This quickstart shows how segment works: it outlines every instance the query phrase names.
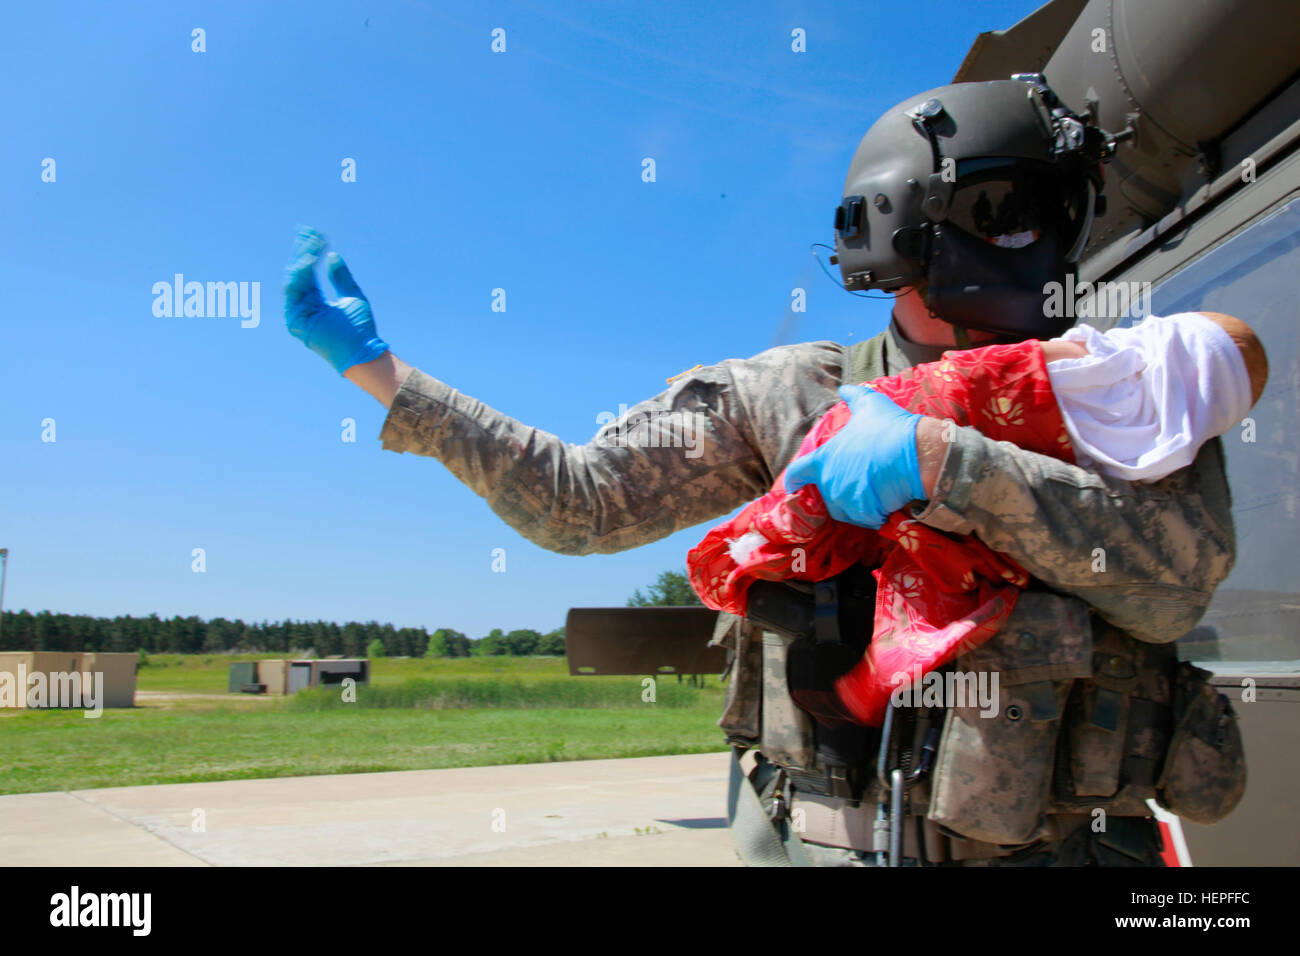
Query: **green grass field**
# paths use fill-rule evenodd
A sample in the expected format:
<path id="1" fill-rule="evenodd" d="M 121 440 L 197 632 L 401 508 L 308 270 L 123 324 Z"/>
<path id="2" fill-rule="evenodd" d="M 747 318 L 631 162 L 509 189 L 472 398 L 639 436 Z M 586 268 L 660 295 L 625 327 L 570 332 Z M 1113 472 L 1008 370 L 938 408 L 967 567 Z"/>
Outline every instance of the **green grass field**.
<path id="1" fill-rule="evenodd" d="M 99 719 L 86 719 L 80 711 L 0 711 L 0 794 L 148 784 L 697 753 L 725 750 L 716 721 L 721 711 L 723 687 L 715 677 L 699 689 L 670 676 L 658 681 L 655 703 L 642 702 L 642 680 L 628 677 L 567 677 L 567 664 L 560 658 L 384 659 L 372 660 L 372 684 L 358 686 L 356 704 L 342 702 L 337 687 L 281 698 L 226 693 L 228 663 L 271 655 L 156 655 L 138 672 L 136 708 L 104 711 Z"/>
<path id="2" fill-rule="evenodd" d="M 382 658 L 372 662 L 371 683 L 375 685 L 395 685 L 411 679 L 440 677 L 453 678 L 516 677 L 523 679 L 542 677 L 568 677 L 567 663 L 563 658 L 551 657 L 521 658 L 497 657 L 487 658 L 425 659 L 417 658 Z M 226 694 L 229 662 L 274 658 L 269 654 L 220 655 L 187 655 L 159 654 L 149 656 L 149 664 L 138 671 L 137 690 L 205 694 Z M 629 678 L 581 678 L 581 680 L 625 681 Z"/>

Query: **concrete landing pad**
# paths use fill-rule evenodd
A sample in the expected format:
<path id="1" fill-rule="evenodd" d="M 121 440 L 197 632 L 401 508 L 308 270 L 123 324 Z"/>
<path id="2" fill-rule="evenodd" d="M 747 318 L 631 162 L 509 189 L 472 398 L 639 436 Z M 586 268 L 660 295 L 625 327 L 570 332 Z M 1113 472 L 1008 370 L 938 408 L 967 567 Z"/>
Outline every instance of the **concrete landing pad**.
<path id="1" fill-rule="evenodd" d="M 0 796 L 0 860 L 11 866 L 191 865 L 316 866 L 421 865 L 486 866 L 739 866 L 725 823 L 725 793 L 729 754 L 714 754 L 132 787 Z"/>

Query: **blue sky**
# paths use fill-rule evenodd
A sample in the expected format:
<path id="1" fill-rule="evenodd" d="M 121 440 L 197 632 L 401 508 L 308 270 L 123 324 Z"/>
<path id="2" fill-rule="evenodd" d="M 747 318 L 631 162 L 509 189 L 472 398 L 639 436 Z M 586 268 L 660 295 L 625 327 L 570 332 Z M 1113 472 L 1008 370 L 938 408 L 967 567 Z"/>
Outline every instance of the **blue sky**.
<path id="1" fill-rule="evenodd" d="M 389 621 L 398 626 L 455 627 L 477 638 L 493 627 L 559 627 L 569 606 L 618 605 L 666 568 L 679 568 L 707 524 L 619 556 L 562 557 L 521 539 L 433 459 L 382 452 L 376 439 L 386 411 L 285 332 L 280 281 L 297 223 L 314 224 L 328 235 L 373 303 L 379 332 L 406 361 L 518 419 L 580 444 L 595 434 L 598 415 L 655 395 L 676 372 L 793 341 L 857 341 L 882 329 L 888 304 L 850 297 L 817 270 L 807 246 L 831 239 L 830 220 L 853 149 L 876 115 L 913 93 L 949 82 L 978 31 L 1007 27 L 1036 8 L 1036 1 L 699 4 L 657 2 L 565 4 L 561 13 L 533 3 L 40 3 L 8 7 L 0 71 L 6 93 L 6 149 L 0 152 L 0 250 L 6 294 L 0 312 L 0 546 L 11 550 L 5 608 L 100 614 Z M 152 286 L 179 273 L 188 280 L 261 283 L 260 324 L 245 329 L 238 318 L 155 317 Z M 807 312 L 795 318 L 788 308 L 792 287 L 807 288 Z M 507 312 L 491 311 L 491 289 L 506 288 Z M 339 440 L 344 417 L 357 420 L 357 442 Z M 357 182 L 341 182 L 343 158 L 356 159 Z M 206 550 L 206 573 L 190 571 L 194 547 Z M 506 53 L 491 52 L 491 30 L 505 29 Z M 655 158 L 656 182 L 641 181 L 642 158 Z M 492 549 L 506 549 L 506 573 L 492 572 Z M 807 53 L 791 51 L 793 29 L 806 30 Z M 192 29 L 203 28 L 207 52 L 192 52 Z M 41 181 L 44 159 L 54 159 L 54 182 Z"/>

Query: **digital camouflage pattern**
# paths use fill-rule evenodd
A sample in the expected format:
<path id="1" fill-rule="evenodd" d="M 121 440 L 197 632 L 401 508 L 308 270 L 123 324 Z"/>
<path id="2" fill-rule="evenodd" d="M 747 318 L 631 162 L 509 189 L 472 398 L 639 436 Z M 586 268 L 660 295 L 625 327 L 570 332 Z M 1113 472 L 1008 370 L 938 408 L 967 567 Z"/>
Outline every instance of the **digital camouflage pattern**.
<path id="1" fill-rule="evenodd" d="M 954 428 L 932 498 L 914 509 L 914 517 L 939 531 L 973 535 L 1019 562 L 1034 578 L 1004 630 L 956 665 L 961 671 L 996 670 L 1001 678 L 999 716 L 987 720 L 953 710 L 946 724 L 933 780 L 909 793 L 914 810 L 975 841 L 1017 845 L 1057 834 L 1044 817 L 1100 809 L 1121 817 L 1144 816 L 1172 729 L 1171 644 L 1195 625 L 1236 558 L 1231 502 L 1219 440 L 1208 442 L 1192 465 L 1156 483 L 1128 483 L 989 439 L 972 428 Z M 820 342 L 774 348 L 747 360 L 729 360 L 683 374 L 662 394 L 637 405 L 579 446 L 513 419 L 417 370 L 400 388 L 380 435 L 385 449 L 437 457 L 516 531 L 542 547 L 564 554 L 610 553 L 633 548 L 727 513 L 766 492 L 816 421 L 836 402 L 843 381 L 862 381 L 940 357 L 944 349 L 911 344 L 892 326 L 880 336 L 851 348 Z M 736 651 L 721 725 L 731 743 L 757 748 L 789 766 L 797 787 L 816 790 L 811 721 L 790 702 L 781 673 L 785 647 L 750 625 L 722 617 L 717 640 Z M 1206 817 L 1232 809 L 1195 790 L 1186 772 L 1167 785 Z M 1229 797 L 1245 772 L 1228 761 L 1215 777 Z M 1209 766 L 1199 741 L 1185 748 L 1184 766 Z M 870 861 L 860 853 L 825 848 L 828 855 L 851 865 Z"/>
<path id="2" fill-rule="evenodd" d="M 1184 661 L 1179 668 L 1174 689 L 1176 729 L 1158 786 L 1157 800 L 1180 816 L 1201 824 L 1215 823 L 1233 809 L 1243 797 L 1246 783 L 1245 758 L 1241 736 L 1230 700 L 1207 682 L 1208 673 Z"/>
<path id="3" fill-rule="evenodd" d="M 734 615 L 724 613 L 719 615 L 712 643 L 726 647 L 731 652 L 730 663 L 723 714 L 718 723 L 726 734 L 727 744 L 746 749 L 756 746 L 760 742 L 763 688 L 761 677 L 763 663 L 761 637 L 757 628 L 739 619 Z"/>
<path id="4" fill-rule="evenodd" d="M 932 527 L 958 534 L 975 533 L 992 548 L 1010 555 L 1043 584 L 1084 599 L 1107 620 L 1141 640 L 1159 643 L 1175 641 L 1198 623 L 1217 586 L 1228 574 L 1235 559 L 1235 532 L 1220 440 L 1209 441 L 1191 466 L 1154 483 L 1134 483 L 1102 477 L 1072 465 L 988 440 L 971 428 L 956 428 L 931 502 L 915 516 Z"/>
<path id="5" fill-rule="evenodd" d="M 686 374 L 660 395 L 631 407 L 623 418 L 604 427 L 586 445 L 574 445 L 515 420 L 419 371 L 413 371 L 397 394 L 380 436 L 385 449 L 435 456 L 515 530 L 545 549 L 565 554 L 612 553 L 642 545 L 719 516 L 762 494 L 795 452 L 803 435 L 837 399 L 844 351 L 830 342 L 775 348 L 749 360 L 730 360 Z"/>
<path id="6" fill-rule="evenodd" d="M 563 554 L 611 553 L 633 548 L 722 515 L 761 495 L 793 457 L 804 435 L 838 397 L 847 349 L 832 342 L 776 347 L 748 360 L 730 360 L 691 372 L 660 394 L 631 408 L 623 420 L 606 425 L 586 445 L 575 445 L 511 418 L 423 373 L 413 370 L 397 394 L 380 436 L 384 449 L 436 457 L 517 532 L 542 547 Z M 1084 599 L 1108 620 L 1143 641 L 1172 642 L 1194 626 L 1234 561 L 1235 545 L 1227 482 L 1218 442 L 1209 442 L 1192 466 L 1151 485 L 1107 479 L 1061 461 L 986 439 L 972 428 L 956 428 L 932 499 L 915 516 L 943 531 L 976 534 L 988 545 L 1011 556 L 1044 584 Z M 937 357 L 943 350 L 910 345 L 906 355 L 895 338 L 885 353 L 888 372 Z M 695 447 L 670 444 L 671 436 L 689 436 Z"/>

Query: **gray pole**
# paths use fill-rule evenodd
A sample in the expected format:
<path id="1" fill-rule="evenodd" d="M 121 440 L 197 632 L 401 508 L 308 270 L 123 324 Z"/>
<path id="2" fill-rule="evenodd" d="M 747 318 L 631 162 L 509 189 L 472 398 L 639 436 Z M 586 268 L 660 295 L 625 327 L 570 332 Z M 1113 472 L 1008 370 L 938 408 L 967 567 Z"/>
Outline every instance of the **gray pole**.
<path id="1" fill-rule="evenodd" d="M 7 567 L 8 548 L 0 548 L 0 636 L 2 636 L 3 624 L 3 603 L 5 579 Z"/>

